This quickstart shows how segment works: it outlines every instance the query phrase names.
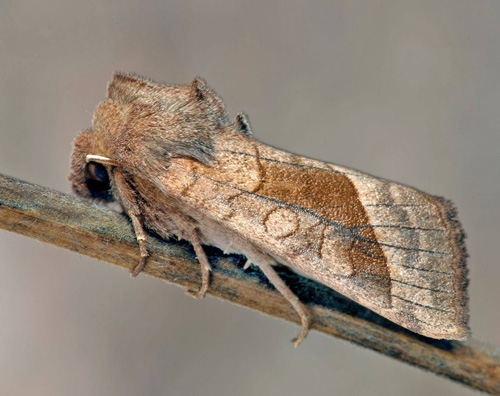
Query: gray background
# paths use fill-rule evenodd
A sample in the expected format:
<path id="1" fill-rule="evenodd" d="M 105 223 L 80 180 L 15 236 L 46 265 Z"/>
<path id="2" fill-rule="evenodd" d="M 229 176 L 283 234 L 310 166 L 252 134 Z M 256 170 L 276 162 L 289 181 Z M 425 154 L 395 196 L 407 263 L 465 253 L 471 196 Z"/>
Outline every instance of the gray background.
<path id="1" fill-rule="evenodd" d="M 500 2 L 494 1 L 90 1 L 46 0 L 42 2 L 0 1 L 0 172 L 69 193 L 66 177 L 72 141 L 80 129 L 90 126 L 92 109 L 104 98 L 105 87 L 114 70 L 132 71 L 164 82 L 186 83 L 199 74 L 225 99 L 231 116 L 242 110 L 249 114 L 257 139 L 297 153 L 359 169 L 453 199 L 468 235 L 470 266 L 471 324 L 475 338 L 500 345 L 499 283 L 500 187 Z M 0 394 L 36 395 L 238 395 L 363 395 L 474 394 L 469 389 L 357 346 L 313 332 L 296 351 L 289 342 L 300 328 L 209 297 L 200 302 L 184 295 L 184 290 L 144 276 L 132 281 L 125 270 L 0 230 Z"/>

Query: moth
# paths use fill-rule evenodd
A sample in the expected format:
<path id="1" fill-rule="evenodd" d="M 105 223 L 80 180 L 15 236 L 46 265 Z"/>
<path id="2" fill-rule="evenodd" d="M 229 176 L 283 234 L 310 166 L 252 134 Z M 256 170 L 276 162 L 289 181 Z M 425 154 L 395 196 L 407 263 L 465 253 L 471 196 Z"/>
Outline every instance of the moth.
<path id="1" fill-rule="evenodd" d="M 464 235 L 453 204 L 445 199 L 427 194 L 411 187 L 379 178 L 351 169 L 295 155 L 264 144 L 254 138 L 248 119 L 242 112 L 232 121 L 227 117 L 223 100 L 199 78 L 186 85 L 165 85 L 131 74 L 116 73 L 108 85 L 107 98 L 97 106 L 90 129 L 83 130 L 74 141 L 69 179 L 76 195 L 103 201 L 116 200 L 131 219 L 140 249 L 140 260 L 132 271 L 134 277 L 144 268 L 148 254 L 145 243 L 148 229 L 165 238 L 175 235 L 192 243 L 201 267 L 202 285 L 193 297 L 203 297 L 209 286 L 211 266 L 201 244 L 215 245 L 227 252 L 239 253 L 247 257 L 247 265 L 255 264 L 295 309 L 303 326 L 294 344 L 299 344 L 307 334 L 311 319 L 308 309 L 291 291 L 273 269 L 274 264 L 281 263 L 322 283 L 394 322 L 416 333 L 432 338 L 464 340 L 469 337 L 466 254 Z"/>

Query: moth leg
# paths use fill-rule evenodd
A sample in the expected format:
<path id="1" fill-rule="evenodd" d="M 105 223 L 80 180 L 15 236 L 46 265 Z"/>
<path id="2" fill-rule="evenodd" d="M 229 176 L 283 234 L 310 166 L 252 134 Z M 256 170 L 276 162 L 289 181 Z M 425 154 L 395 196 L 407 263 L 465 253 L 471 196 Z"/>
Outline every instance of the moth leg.
<path id="1" fill-rule="evenodd" d="M 294 339 L 292 341 L 296 347 L 304 340 L 308 333 L 310 325 L 309 311 L 305 305 L 301 303 L 297 297 L 289 288 L 280 277 L 268 261 L 263 260 L 256 263 L 268 279 L 273 285 L 288 301 L 293 307 L 301 319 L 302 327 L 298 336 Z"/>
<path id="2" fill-rule="evenodd" d="M 134 228 L 136 235 L 137 240 L 139 245 L 140 255 L 139 263 L 132 268 L 130 272 L 131 277 L 135 277 L 144 269 L 148 255 L 149 255 L 145 242 L 146 240 L 146 234 L 139 219 L 135 214 L 129 213 L 129 215 L 133 223 Z"/>
<path id="3" fill-rule="evenodd" d="M 124 175 L 117 169 L 112 169 L 113 180 L 118 193 L 120 202 L 128 215 L 132 221 L 138 244 L 139 244 L 140 256 L 139 262 L 130 270 L 131 277 L 136 277 L 144 268 L 149 254 L 145 243 L 146 239 L 146 233 L 142 225 L 140 208 L 138 207 L 136 194 L 128 184 Z"/>
<path id="4" fill-rule="evenodd" d="M 197 292 L 187 291 L 187 294 L 195 298 L 203 298 L 209 286 L 211 266 L 201 244 L 198 232 L 195 228 L 190 234 L 190 241 L 193 246 L 198 260 L 201 266 L 202 276 L 202 284 Z"/>

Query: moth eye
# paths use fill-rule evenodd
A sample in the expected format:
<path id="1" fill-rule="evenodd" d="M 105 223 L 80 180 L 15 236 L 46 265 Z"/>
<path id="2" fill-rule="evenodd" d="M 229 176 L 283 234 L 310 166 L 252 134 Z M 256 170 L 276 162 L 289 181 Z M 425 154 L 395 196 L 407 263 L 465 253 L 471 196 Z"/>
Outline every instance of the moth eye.
<path id="1" fill-rule="evenodd" d="M 93 162 L 89 162 L 85 168 L 85 181 L 90 193 L 92 197 L 107 201 L 111 201 L 112 197 L 111 186 L 109 177 L 108 172 L 105 166 L 99 163 Z"/>
<path id="2" fill-rule="evenodd" d="M 104 183 L 109 184 L 109 178 L 108 173 L 104 165 L 97 163 L 93 162 L 89 162 L 91 163 L 88 163 L 86 168 L 87 178 L 93 180 Z"/>

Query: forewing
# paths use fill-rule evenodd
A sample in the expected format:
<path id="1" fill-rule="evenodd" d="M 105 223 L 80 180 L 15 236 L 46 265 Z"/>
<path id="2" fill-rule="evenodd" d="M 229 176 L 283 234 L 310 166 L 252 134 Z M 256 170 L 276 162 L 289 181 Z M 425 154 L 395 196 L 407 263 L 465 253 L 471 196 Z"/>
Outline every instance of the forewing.
<path id="1" fill-rule="evenodd" d="M 183 187 L 177 188 L 185 204 L 202 209 L 204 213 L 225 228 L 282 262 L 301 271 L 392 320 L 414 331 L 438 338 L 467 338 L 465 251 L 463 247 L 463 235 L 450 203 L 406 186 L 380 179 L 345 168 L 300 157 L 266 146 L 252 139 L 226 139 L 218 144 L 216 162 L 210 167 L 192 164 Z"/>

